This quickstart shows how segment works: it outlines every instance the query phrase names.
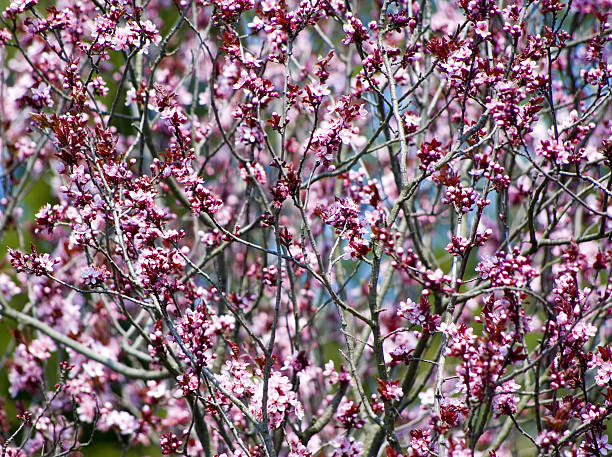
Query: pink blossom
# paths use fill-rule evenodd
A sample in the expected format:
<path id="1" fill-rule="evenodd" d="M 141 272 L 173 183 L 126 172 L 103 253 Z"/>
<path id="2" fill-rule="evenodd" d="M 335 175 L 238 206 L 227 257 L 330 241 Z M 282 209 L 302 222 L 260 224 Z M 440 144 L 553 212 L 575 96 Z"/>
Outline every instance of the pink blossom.
<path id="1" fill-rule="evenodd" d="M 267 412 L 270 429 L 277 429 L 289 414 L 299 420 L 302 419 L 304 414 L 302 405 L 295 394 L 291 389 L 292 387 L 289 379 L 278 372 L 274 371 L 269 378 L 267 386 Z M 252 401 L 251 412 L 258 418 L 262 418 L 262 407 L 264 382 L 260 380 L 254 394 Z"/>
<path id="2" fill-rule="evenodd" d="M 487 21 L 477 21 L 475 25 L 475 33 L 483 39 L 488 39 L 491 35 L 491 34 L 488 29 L 488 25 Z"/>
<path id="3" fill-rule="evenodd" d="M 331 442 L 334 449 L 333 457 L 358 457 L 362 454 L 363 450 L 363 445 L 360 441 L 356 441 L 354 437 L 350 436 L 351 437 L 338 437 L 335 441 Z"/>

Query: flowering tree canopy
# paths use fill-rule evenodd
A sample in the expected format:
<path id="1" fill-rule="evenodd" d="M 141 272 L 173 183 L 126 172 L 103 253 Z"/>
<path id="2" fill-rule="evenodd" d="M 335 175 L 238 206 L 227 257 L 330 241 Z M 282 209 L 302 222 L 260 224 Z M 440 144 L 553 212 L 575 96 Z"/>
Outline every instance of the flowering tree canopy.
<path id="1" fill-rule="evenodd" d="M 607 433 L 612 407 L 612 57 L 612 0 L 128 0 L 12 0 L 4 3 L 0 21 L 0 247 L 0 325 L 2 329 L 0 367 L 0 456 L 86 456 L 102 441 L 116 447 L 116 455 L 174 455 L 216 457 L 405 457 L 604 456 L 612 449 Z"/>

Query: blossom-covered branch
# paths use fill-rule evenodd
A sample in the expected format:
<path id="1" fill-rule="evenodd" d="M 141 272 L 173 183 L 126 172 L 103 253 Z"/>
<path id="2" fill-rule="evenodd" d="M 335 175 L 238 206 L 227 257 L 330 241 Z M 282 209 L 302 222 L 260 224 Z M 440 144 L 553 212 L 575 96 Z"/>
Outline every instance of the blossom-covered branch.
<path id="1" fill-rule="evenodd" d="M 170 2 L 159 0 L 11 0 L 0 17 L 0 237 L 5 261 L 0 264 L 1 365 L 0 446 L 2 456 L 87 455 L 109 437 L 118 451 L 213 457 L 400 457 L 606 456 L 612 448 L 607 436 L 612 410 L 612 204 L 611 0 L 441 0 L 181 0 Z"/>

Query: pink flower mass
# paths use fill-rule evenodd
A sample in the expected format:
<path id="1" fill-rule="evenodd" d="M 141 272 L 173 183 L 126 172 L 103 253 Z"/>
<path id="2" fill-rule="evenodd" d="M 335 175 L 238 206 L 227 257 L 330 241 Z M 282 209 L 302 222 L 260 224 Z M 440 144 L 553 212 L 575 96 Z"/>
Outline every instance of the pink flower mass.
<path id="1" fill-rule="evenodd" d="M 0 457 L 61 456 L 328 457 L 602 457 L 612 453 L 612 181 L 612 0 L 5 0 L 0 11 Z"/>

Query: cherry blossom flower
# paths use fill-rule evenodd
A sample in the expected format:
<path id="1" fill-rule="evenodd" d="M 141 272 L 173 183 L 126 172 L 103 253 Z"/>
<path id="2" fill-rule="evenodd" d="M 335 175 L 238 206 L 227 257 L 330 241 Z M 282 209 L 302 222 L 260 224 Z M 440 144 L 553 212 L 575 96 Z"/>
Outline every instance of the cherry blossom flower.
<path id="1" fill-rule="evenodd" d="M 275 429 L 279 427 L 288 415 L 290 415 L 300 420 L 302 419 L 304 414 L 302 406 L 295 394 L 291 389 L 291 384 L 288 378 L 277 372 L 273 372 L 268 381 L 267 411 L 270 428 Z M 262 406 L 264 383 L 260 380 L 253 396 L 251 410 L 256 417 L 262 418 Z"/>
<path id="2" fill-rule="evenodd" d="M 331 442 L 334 449 L 333 457 L 358 457 L 362 454 L 363 450 L 363 444 L 360 442 L 355 440 L 352 436 L 348 437 L 338 437 L 335 441 Z"/>

